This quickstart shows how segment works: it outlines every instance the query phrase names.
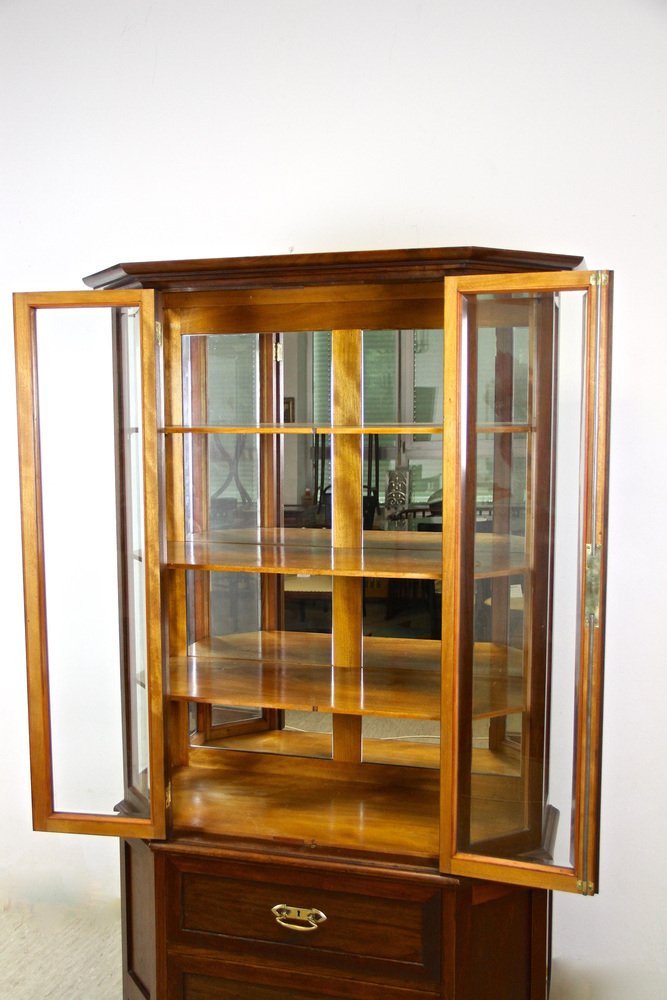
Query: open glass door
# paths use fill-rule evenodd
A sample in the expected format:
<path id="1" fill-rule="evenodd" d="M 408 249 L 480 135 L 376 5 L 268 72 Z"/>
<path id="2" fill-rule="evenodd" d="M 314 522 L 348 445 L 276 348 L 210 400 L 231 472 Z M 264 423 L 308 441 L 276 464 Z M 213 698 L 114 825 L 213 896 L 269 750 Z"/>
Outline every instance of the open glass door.
<path id="1" fill-rule="evenodd" d="M 165 825 L 161 666 L 154 292 L 126 291 L 22 294 L 14 296 L 21 479 L 33 817 L 35 829 L 139 837 L 164 837 Z"/>
<path id="2" fill-rule="evenodd" d="M 594 893 L 597 885 L 609 395 L 610 274 L 583 272 L 450 278 L 445 281 L 445 463 L 455 484 L 443 504 L 444 566 L 452 586 L 443 585 L 443 720 L 452 719 L 444 752 L 443 786 L 452 790 L 444 795 L 441 846 L 443 871 L 513 883 Z"/>

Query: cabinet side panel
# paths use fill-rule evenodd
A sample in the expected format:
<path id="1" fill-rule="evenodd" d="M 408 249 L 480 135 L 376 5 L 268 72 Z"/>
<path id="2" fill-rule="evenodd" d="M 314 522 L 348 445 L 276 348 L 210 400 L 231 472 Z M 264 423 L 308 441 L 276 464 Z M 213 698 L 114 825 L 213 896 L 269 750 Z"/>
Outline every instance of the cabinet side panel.
<path id="1" fill-rule="evenodd" d="M 121 844 L 121 875 L 123 910 L 123 938 L 124 1000 L 138 1000 L 142 998 L 157 1000 L 156 983 L 155 901 L 154 878 L 154 859 L 149 847 L 142 841 L 123 840 Z"/>
<path id="2" fill-rule="evenodd" d="M 533 892 L 521 889 L 502 891 L 474 896 L 471 918 L 471 996 L 476 1000 L 544 1000 L 544 993 L 535 993 L 532 987 L 534 966 L 540 964 L 533 950 L 539 947 L 545 952 L 545 939 L 535 940 L 532 927 L 533 905 Z M 546 953 L 542 965 L 546 968 Z"/>

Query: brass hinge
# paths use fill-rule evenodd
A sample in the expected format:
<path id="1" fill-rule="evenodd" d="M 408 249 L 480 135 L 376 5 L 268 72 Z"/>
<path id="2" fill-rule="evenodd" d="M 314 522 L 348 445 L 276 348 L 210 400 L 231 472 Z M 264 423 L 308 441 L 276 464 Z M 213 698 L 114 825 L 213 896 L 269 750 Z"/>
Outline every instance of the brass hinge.
<path id="1" fill-rule="evenodd" d="M 155 327 L 155 340 L 156 346 L 161 348 L 163 344 L 163 338 L 162 323 L 156 320 Z"/>
<path id="2" fill-rule="evenodd" d="M 274 360 L 279 363 L 283 362 L 284 358 L 283 344 L 279 342 L 274 343 Z"/>
<path id="3" fill-rule="evenodd" d="M 578 880 L 576 884 L 578 891 L 584 895 L 595 895 L 595 884 L 589 881 Z"/>
<path id="4" fill-rule="evenodd" d="M 590 276 L 590 284 L 594 286 L 604 286 L 608 285 L 609 276 L 607 271 L 595 271 Z"/>
<path id="5" fill-rule="evenodd" d="M 172 787 L 171 782 L 168 782 L 166 787 L 165 794 L 165 804 L 167 809 L 171 809 L 172 799 Z"/>
<path id="6" fill-rule="evenodd" d="M 594 627 L 599 627 L 600 585 L 601 551 L 599 547 L 594 550 L 592 544 L 586 544 L 586 576 L 585 599 L 585 620 L 593 619 Z"/>

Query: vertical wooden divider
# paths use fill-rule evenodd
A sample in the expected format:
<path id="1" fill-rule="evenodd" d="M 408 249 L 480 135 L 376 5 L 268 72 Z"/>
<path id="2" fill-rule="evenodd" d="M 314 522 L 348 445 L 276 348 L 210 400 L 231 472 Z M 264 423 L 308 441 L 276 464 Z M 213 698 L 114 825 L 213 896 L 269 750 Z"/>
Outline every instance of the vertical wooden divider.
<path id="1" fill-rule="evenodd" d="M 362 548 L 362 436 L 358 433 L 333 433 L 332 438 L 332 547 L 336 549 Z M 334 427 L 362 424 L 362 330 L 334 330 L 332 334 L 332 366 L 333 396 L 332 419 Z M 363 614 L 362 609 L 363 578 L 333 576 L 333 663 L 336 668 L 356 669 L 361 680 Z M 361 762 L 362 756 L 361 716 L 333 715 L 333 758 L 340 761 Z"/>
<path id="2" fill-rule="evenodd" d="M 283 512 L 282 481 L 283 477 L 282 458 L 283 450 L 281 440 L 277 435 L 259 435 L 260 470 L 260 528 L 283 527 Z M 259 334 L 259 419 L 261 423 L 278 424 L 282 417 L 282 373 L 276 358 L 276 347 L 280 341 L 280 334 Z M 271 574 L 263 574 L 260 579 L 261 597 L 261 627 L 263 631 L 272 631 L 284 627 L 284 587 L 282 577 Z M 284 710 L 263 708 L 261 728 L 282 729 L 284 725 Z"/>
<path id="3" fill-rule="evenodd" d="M 467 329 L 467 314 L 461 315 L 466 301 L 458 293 L 457 278 L 445 279 L 443 403 L 443 483 L 449 484 L 449 489 L 443 489 L 442 520 L 443 564 L 442 593 L 442 637 L 440 811 L 440 867 L 443 872 L 451 871 L 451 860 L 457 849 L 457 832 L 461 825 L 469 827 L 470 778 L 459 765 L 462 735 L 459 715 L 461 691 L 460 651 L 467 638 L 461 616 L 462 597 L 461 576 L 462 543 L 461 532 L 463 516 L 461 469 L 462 450 L 465 445 L 464 427 L 467 415 L 463 410 L 465 394 L 462 384 L 463 359 L 467 354 L 467 345 L 463 343 L 463 331 Z M 459 807 L 459 798 L 468 811 L 461 817 Z M 471 753 L 471 747 L 466 747 L 464 752 Z"/>
<path id="4" fill-rule="evenodd" d="M 164 417 L 166 425 L 179 425 L 183 422 L 181 337 L 179 313 L 166 309 L 163 317 Z M 181 540 L 185 534 L 183 465 L 184 445 L 183 435 L 165 435 L 165 520 L 168 540 Z M 168 656 L 187 656 L 186 585 L 185 571 L 163 570 L 163 599 L 167 608 L 168 632 Z M 186 764 L 188 755 L 188 705 L 184 702 L 173 702 L 166 716 L 168 761 L 174 766 Z"/>
<path id="5" fill-rule="evenodd" d="M 493 482 L 492 531 L 498 535 L 509 536 L 511 529 L 511 488 L 513 453 L 513 439 L 511 434 L 496 433 L 494 437 L 493 450 Z M 514 349 L 514 327 L 496 327 L 496 350 L 494 380 L 494 407 L 493 420 L 497 423 L 511 423 L 513 414 L 514 377 L 513 369 Z M 510 603 L 510 581 L 508 576 L 499 576 L 491 581 L 491 641 L 498 646 L 506 646 Z M 507 720 L 504 715 L 489 719 L 489 750 L 498 751 L 506 738 Z M 505 660 L 502 673 L 507 676 L 507 661 Z"/>
<path id="6" fill-rule="evenodd" d="M 283 522 L 281 447 L 280 439 L 275 435 L 264 434 L 259 436 L 260 467 L 260 528 L 281 527 Z M 260 387 L 259 410 L 260 423 L 275 424 L 280 423 L 282 406 L 281 401 L 280 374 L 273 350 L 279 341 L 278 334 L 259 334 L 259 383 Z M 262 575 L 261 583 L 262 630 L 274 630 L 282 626 L 282 579 L 272 575 Z"/>

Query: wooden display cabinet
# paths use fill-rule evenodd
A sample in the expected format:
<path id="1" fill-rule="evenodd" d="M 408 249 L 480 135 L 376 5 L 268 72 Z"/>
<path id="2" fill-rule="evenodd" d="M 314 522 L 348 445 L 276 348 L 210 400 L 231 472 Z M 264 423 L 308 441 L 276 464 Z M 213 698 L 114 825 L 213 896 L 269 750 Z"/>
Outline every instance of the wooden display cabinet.
<path id="1" fill-rule="evenodd" d="M 287 995 L 377 1000 L 544 1000 L 548 992 L 549 890 L 597 892 L 611 281 L 609 273 L 577 270 L 580 258 L 466 248 L 119 265 L 86 278 L 95 291 L 15 296 L 33 806 L 36 829 L 116 835 L 121 839 L 126 1000 L 269 1000 Z"/>

